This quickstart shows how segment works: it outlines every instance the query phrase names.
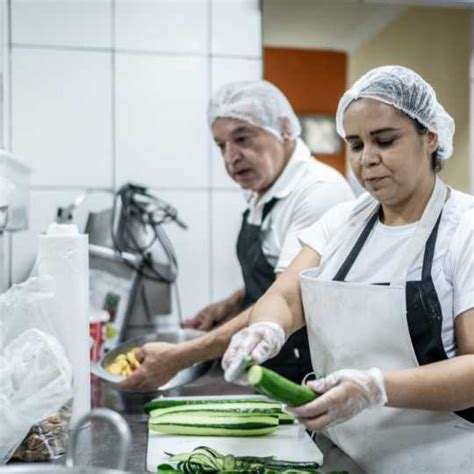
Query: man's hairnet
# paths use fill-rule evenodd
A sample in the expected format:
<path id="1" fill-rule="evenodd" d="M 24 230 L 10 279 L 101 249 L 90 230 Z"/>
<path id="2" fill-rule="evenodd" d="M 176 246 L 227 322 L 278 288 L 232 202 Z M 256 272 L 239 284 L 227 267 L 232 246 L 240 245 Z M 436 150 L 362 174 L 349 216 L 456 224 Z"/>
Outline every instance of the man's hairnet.
<path id="1" fill-rule="evenodd" d="M 401 66 L 384 66 L 373 69 L 361 77 L 340 99 L 336 115 L 336 123 L 337 131 L 341 137 L 345 138 L 345 131 L 343 125 L 344 112 L 352 101 L 362 98 L 368 98 L 380 101 L 393 106 L 425 126 L 430 131 L 438 134 L 438 157 L 443 160 L 447 159 L 451 156 L 453 149 L 453 138 L 455 130 L 454 120 L 444 109 L 437 99 L 434 89 L 416 73 L 412 70 Z"/>
<path id="2" fill-rule="evenodd" d="M 211 98 L 208 109 L 208 121 L 210 127 L 217 118 L 232 118 L 241 120 L 269 131 L 281 139 L 285 131 L 293 140 L 301 134 L 301 126 L 289 102 L 282 92 L 272 84 L 266 81 L 242 81 L 229 83 L 225 85 Z"/>

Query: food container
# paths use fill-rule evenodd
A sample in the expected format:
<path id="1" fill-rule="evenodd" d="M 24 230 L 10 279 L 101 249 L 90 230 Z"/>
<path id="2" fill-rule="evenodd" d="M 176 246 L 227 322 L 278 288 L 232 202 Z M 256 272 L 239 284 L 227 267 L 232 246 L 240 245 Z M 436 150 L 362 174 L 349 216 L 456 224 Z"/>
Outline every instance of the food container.
<path id="1" fill-rule="evenodd" d="M 105 339 L 105 326 L 110 317 L 108 311 L 91 308 L 89 310 L 90 345 L 90 358 L 91 362 L 96 363 L 103 357 L 103 346 Z"/>
<path id="2" fill-rule="evenodd" d="M 47 464 L 43 463 L 25 464 L 14 464 L 0 467 L 0 473 L 23 474 L 33 473 L 40 474 L 62 473 L 81 474 L 127 474 L 126 467 L 128 455 L 131 443 L 131 433 L 128 425 L 121 415 L 111 410 L 103 408 L 99 408 L 93 410 L 78 420 L 71 433 L 70 440 L 66 456 L 66 465 Z M 117 469 L 88 466 L 75 466 L 75 453 L 80 428 L 92 419 L 97 419 L 102 420 L 112 425 L 118 433 L 120 440 L 118 448 L 118 452 Z"/>
<path id="3" fill-rule="evenodd" d="M 188 341 L 197 338 L 205 333 L 201 331 L 192 329 L 175 329 L 171 330 L 161 331 L 148 335 L 135 337 L 119 345 L 115 348 L 107 353 L 98 363 L 92 365 L 91 369 L 93 374 L 110 383 L 116 384 L 124 380 L 126 377 L 111 374 L 106 371 L 106 367 L 113 362 L 119 354 L 125 354 L 132 349 L 149 342 L 157 342 L 178 343 Z M 182 370 L 178 373 L 164 385 L 158 387 L 153 391 L 167 391 L 181 386 L 193 381 L 208 372 L 212 366 L 213 361 L 206 361 L 197 363 L 190 367 Z"/>

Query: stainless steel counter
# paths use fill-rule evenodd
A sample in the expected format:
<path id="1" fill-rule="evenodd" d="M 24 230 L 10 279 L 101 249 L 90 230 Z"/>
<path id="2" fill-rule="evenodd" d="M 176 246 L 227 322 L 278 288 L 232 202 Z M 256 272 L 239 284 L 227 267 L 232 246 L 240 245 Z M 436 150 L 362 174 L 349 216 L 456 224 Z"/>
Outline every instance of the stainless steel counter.
<path id="1" fill-rule="evenodd" d="M 94 379 L 92 386 L 93 407 L 104 406 L 115 410 L 121 413 L 129 424 L 132 432 L 132 447 L 130 452 L 128 470 L 137 473 L 146 473 L 147 428 L 147 417 L 143 412 L 143 405 L 153 397 L 146 395 L 119 392 L 109 385 L 102 383 L 99 379 Z M 85 431 L 81 445 L 80 457 L 82 462 L 93 465 L 108 466 L 114 458 L 113 451 L 116 446 L 116 438 L 111 434 L 106 433 L 106 427 L 93 424 L 91 432 Z M 225 395 L 254 393 L 247 387 L 226 383 L 223 379 L 221 370 L 216 364 L 209 373 L 192 383 L 166 393 L 170 396 Z M 345 470 L 353 474 L 358 474 L 362 472 L 342 451 L 326 438 L 320 435 L 316 441 L 325 456 L 325 465 L 321 472 L 328 472 L 332 470 Z"/>
<path id="2" fill-rule="evenodd" d="M 132 446 L 129 457 L 128 470 L 135 473 L 146 473 L 147 425 L 147 417 L 143 412 L 143 405 L 154 396 L 119 392 L 95 377 L 92 382 L 92 398 L 94 407 L 107 407 L 115 410 L 122 414 L 130 426 L 132 433 Z M 94 422 L 91 428 L 82 430 L 79 440 L 79 446 L 77 452 L 78 459 L 81 464 L 112 467 L 116 458 L 117 439 L 107 426 Z M 192 383 L 175 390 L 167 392 L 169 396 L 225 395 L 254 393 L 249 388 L 227 383 L 223 379 L 221 370 L 216 363 L 209 373 Z M 326 473 L 335 470 L 345 470 L 353 474 L 358 474 L 362 472 L 352 461 L 326 438 L 319 436 L 317 443 L 325 457 L 325 464 L 321 471 Z"/>

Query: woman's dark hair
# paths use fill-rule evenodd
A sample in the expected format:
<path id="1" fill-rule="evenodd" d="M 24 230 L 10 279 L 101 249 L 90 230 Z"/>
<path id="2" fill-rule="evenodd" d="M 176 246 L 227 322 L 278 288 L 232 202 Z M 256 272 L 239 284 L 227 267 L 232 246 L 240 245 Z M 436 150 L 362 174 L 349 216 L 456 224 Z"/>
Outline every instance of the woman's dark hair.
<path id="1" fill-rule="evenodd" d="M 432 161 L 431 162 L 432 166 L 432 170 L 436 173 L 442 170 L 443 166 L 443 161 L 439 157 L 438 149 L 431 154 Z M 407 115 L 402 112 L 403 115 L 413 122 L 416 132 L 420 135 L 426 135 L 429 131 L 427 127 L 423 125 L 417 120 Z"/>

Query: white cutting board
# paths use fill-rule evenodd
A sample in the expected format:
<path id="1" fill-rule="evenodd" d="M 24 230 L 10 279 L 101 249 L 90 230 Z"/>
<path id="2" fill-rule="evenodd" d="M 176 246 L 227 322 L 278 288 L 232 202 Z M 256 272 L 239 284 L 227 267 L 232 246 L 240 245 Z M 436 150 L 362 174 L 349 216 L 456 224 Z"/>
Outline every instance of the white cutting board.
<path id="1" fill-rule="evenodd" d="M 205 446 L 215 449 L 222 454 L 231 454 L 237 456 L 274 456 L 278 459 L 300 462 L 316 462 L 321 465 L 323 464 L 323 454 L 307 434 L 302 426 L 298 424 L 281 425 L 276 432 L 265 436 L 245 437 L 188 436 L 162 434 L 149 431 L 148 435 L 147 458 L 147 471 L 156 472 L 157 464 L 166 463 L 169 459 L 164 452 L 175 453 L 191 452 L 197 446 Z M 216 399 L 248 398 L 244 396 L 217 396 L 215 397 L 175 397 L 179 398 L 196 399 L 202 398 L 209 399 Z"/>

